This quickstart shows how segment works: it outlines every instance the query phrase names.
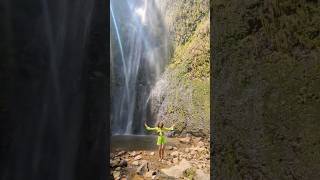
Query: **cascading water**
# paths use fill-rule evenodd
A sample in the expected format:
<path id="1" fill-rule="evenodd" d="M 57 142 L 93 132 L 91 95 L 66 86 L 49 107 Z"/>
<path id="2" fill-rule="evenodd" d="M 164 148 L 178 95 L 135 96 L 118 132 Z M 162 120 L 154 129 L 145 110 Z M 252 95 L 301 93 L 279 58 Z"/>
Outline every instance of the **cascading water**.
<path id="1" fill-rule="evenodd" d="M 169 57 L 169 50 L 167 32 L 156 4 L 154 0 L 111 0 L 110 5 L 110 23 L 111 27 L 110 31 L 111 73 L 111 128 L 113 134 L 143 134 L 143 122 L 149 120 L 150 114 L 148 101 L 150 96 L 150 92 L 151 88 L 163 69 Z"/>

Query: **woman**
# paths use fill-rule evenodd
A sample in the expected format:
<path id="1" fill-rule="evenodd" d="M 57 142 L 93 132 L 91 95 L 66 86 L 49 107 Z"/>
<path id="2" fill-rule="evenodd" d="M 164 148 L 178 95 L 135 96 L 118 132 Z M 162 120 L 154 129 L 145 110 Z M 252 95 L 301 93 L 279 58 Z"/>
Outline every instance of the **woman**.
<path id="1" fill-rule="evenodd" d="M 158 122 L 157 127 L 152 128 L 148 126 L 147 125 L 145 121 L 145 125 L 146 129 L 150 131 L 151 130 L 156 131 L 158 133 L 157 144 L 159 147 L 159 161 L 163 160 L 164 156 L 164 151 L 166 142 L 166 138 L 164 134 L 165 131 L 172 131 L 174 127 L 174 124 L 173 126 L 169 128 L 165 128 L 163 122 Z"/>

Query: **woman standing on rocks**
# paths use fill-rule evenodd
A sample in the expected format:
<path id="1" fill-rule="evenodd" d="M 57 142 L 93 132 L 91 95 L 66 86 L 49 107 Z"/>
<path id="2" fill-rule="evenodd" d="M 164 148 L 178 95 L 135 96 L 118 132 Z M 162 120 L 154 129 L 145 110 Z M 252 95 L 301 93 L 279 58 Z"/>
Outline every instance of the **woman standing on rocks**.
<path id="1" fill-rule="evenodd" d="M 172 127 L 168 128 L 164 127 L 164 126 L 163 122 L 158 122 L 157 127 L 152 128 L 148 126 L 147 125 L 145 121 L 145 124 L 144 124 L 147 130 L 152 131 L 156 131 L 158 133 L 157 144 L 159 147 L 159 161 L 162 161 L 164 157 L 164 151 L 166 142 L 166 138 L 164 134 L 165 131 L 172 131 L 174 127 L 174 124 Z"/>

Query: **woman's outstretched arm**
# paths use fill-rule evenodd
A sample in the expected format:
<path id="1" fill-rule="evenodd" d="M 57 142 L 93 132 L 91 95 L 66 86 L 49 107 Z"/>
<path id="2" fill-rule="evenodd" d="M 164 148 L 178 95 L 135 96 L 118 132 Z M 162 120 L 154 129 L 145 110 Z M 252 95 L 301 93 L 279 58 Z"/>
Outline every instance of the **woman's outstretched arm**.
<path id="1" fill-rule="evenodd" d="M 174 129 L 174 125 L 169 128 L 164 128 L 166 127 L 162 128 L 167 131 L 173 131 Z"/>
<path id="2" fill-rule="evenodd" d="M 150 131 L 152 130 L 156 130 L 156 128 L 152 128 L 147 125 L 145 121 L 145 125 L 144 123 L 146 129 Z"/>

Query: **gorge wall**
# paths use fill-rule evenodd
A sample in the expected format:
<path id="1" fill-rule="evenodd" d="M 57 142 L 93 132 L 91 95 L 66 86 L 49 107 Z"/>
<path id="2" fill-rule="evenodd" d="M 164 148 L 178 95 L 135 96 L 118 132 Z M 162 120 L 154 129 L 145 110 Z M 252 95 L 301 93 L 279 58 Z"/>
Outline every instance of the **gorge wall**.
<path id="1" fill-rule="evenodd" d="M 209 65 L 210 57 L 209 34 L 210 30 L 209 15 L 209 0 L 191 1 L 187 0 L 175 1 L 156 1 L 162 15 L 164 15 L 164 21 L 167 26 L 167 30 L 170 36 L 171 41 L 173 45 L 169 62 L 161 76 L 156 83 L 151 92 L 151 109 L 153 118 L 159 121 L 164 121 L 167 126 L 176 124 L 175 134 L 183 134 L 190 133 L 197 136 L 209 136 L 210 112 L 210 84 L 209 80 L 210 76 Z"/>
<path id="2" fill-rule="evenodd" d="M 306 0 L 300 1 L 286 0 L 282 1 L 272 0 L 265 1 L 259 0 L 233 0 L 229 1 L 217 0 L 211 0 L 211 23 L 212 61 L 213 105 L 212 119 L 216 136 L 216 144 L 213 145 L 216 149 L 218 179 L 297 179 L 301 180 L 316 179 L 320 177 L 320 156 L 319 152 L 320 144 L 320 113 L 319 109 L 320 105 L 320 39 L 319 32 L 320 14 L 319 1 Z"/>

